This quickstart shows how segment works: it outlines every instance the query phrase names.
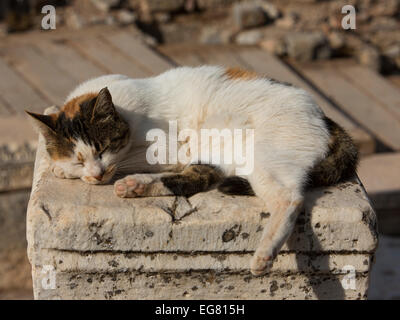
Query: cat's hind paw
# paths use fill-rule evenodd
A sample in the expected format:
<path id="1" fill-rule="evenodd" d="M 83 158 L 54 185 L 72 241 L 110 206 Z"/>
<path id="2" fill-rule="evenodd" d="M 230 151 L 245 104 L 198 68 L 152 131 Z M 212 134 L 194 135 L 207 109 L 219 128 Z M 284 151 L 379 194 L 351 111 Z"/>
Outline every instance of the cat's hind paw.
<path id="1" fill-rule="evenodd" d="M 262 257 L 255 255 L 254 255 L 251 260 L 250 265 L 250 269 L 251 273 L 255 276 L 260 276 L 265 274 L 269 272 L 272 266 L 273 262 L 273 258 L 272 256 Z"/>
<path id="2" fill-rule="evenodd" d="M 139 176 L 132 175 L 116 181 L 114 185 L 114 192 L 118 197 L 125 198 L 132 198 L 136 197 L 143 196 L 146 188 L 146 184 L 145 181 L 142 181 Z"/>

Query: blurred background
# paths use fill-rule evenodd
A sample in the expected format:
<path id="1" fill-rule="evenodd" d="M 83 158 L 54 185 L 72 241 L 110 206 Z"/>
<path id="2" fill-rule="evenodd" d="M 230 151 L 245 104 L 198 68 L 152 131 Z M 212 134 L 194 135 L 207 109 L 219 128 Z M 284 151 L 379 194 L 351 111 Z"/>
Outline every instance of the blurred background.
<path id="1" fill-rule="evenodd" d="M 30 193 L 37 136 L 23 113 L 24 109 L 41 112 L 49 105 L 61 105 L 67 94 L 81 81 L 107 73 L 122 73 L 134 77 L 146 77 L 179 65 L 217 64 L 248 69 L 278 80 L 292 83 L 309 91 L 327 115 L 346 128 L 358 145 L 362 155 L 359 175 L 376 209 L 380 236 L 380 242 L 373 268 L 369 293 L 369 299 L 400 299 L 400 6 L 400 0 L 246 0 L 68 0 L 52 1 L 30 0 L 0 0 L 0 299 L 32 299 L 30 267 L 26 254 L 26 209 Z M 355 17 L 349 9 L 341 11 L 346 4 L 354 7 Z M 49 9 L 46 5 L 54 5 L 55 12 Z"/>

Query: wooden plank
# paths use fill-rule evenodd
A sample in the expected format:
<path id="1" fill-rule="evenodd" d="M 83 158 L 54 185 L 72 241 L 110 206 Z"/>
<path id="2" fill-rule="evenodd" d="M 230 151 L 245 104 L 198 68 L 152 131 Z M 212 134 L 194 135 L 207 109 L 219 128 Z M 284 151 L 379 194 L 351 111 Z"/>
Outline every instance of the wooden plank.
<path id="1" fill-rule="evenodd" d="M 133 60 L 135 64 L 139 66 L 144 70 L 152 74 L 158 74 L 163 72 L 169 69 L 174 66 L 172 64 L 142 43 L 141 39 L 130 34 L 124 31 L 120 31 L 115 33 L 102 36 L 104 38 L 124 54 Z"/>
<path id="2" fill-rule="evenodd" d="M 379 226 L 379 231 L 386 234 L 395 234 L 400 235 L 400 153 L 379 153 L 361 159 L 358 170 L 358 174 L 373 204 L 378 216 Z"/>
<path id="3" fill-rule="evenodd" d="M 388 80 L 393 84 L 394 84 L 396 88 L 400 89 L 400 75 L 391 75 L 387 77 Z"/>
<path id="4" fill-rule="evenodd" d="M 200 58 L 196 53 L 191 50 L 184 50 L 186 49 L 182 47 L 176 48 L 178 47 L 167 45 L 169 46 L 162 46 L 158 47 L 158 50 L 167 56 L 171 59 L 177 64 L 183 66 L 192 66 L 190 67 L 200 66 L 206 64 L 205 61 Z"/>
<path id="5" fill-rule="evenodd" d="M 243 64 L 231 50 L 214 47 L 208 49 L 198 50 L 198 54 L 206 64 L 219 65 L 229 68 L 231 67 L 246 68 L 246 65 Z"/>
<path id="6" fill-rule="evenodd" d="M 69 43 L 87 58 L 111 73 L 123 74 L 135 78 L 146 77 L 150 75 L 150 72 L 144 70 L 127 57 L 123 55 L 113 48 L 103 40 L 97 37 L 91 37 L 82 39 L 74 40 Z"/>
<path id="7" fill-rule="evenodd" d="M 44 56 L 51 61 L 60 69 L 71 76 L 75 80 L 79 83 L 89 79 L 103 75 L 107 73 L 106 69 L 101 69 L 92 62 L 82 56 L 71 47 L 70 47 L 66 41 L 57 41 L 42 41 L 35 44 Z"/>
<path id="8" fill-rule="evenodd" d="M 39 95 L 26 81 L 7 64 L 4 60 L 0 58 L 0 90 L 1 100 L 3 100 L 7 106 L 4 106 L 4 108 L 8 107 L 12 109 L 10 113 L 15 113 L 22 112 L 26 109 L 37 112 L 42 112 L 51 103 Z"/>
<path id="9" fill-rule="evenodd" d="M 316 102 L 328 117 L 332 119 L 346 129 L 355 142 L 361 154 L 366 155 L 373 153 L 375 150 L 375 142 L 372 136 L 347 117 L 341 112 L 337 110 L 334 106 L 311 86 L 304 81 L 304 80 L 278 59 L 266 52 L 256 49 L 245 49 L 247 50 L 242 50 L 237 53 L 244 62 L 249 65 L 249 69 L 264 74 L 269 77 L 281 81 L 285 81 L 303 89 L 312 94 Z"/>
<path id="10" fill-rule="evenodd" d="M 6 116 L 0 118 L 0 146 L 9 145 L 9 144 L 22 145 L 25 143 L 34 142 L 37 140 L 38 133 L 34 129 L 33 123 L 29 120 L 29 116 L 25 114 L 15 114 L 17 115 Z"/>
<path id="11" fill-rule="evenodd" d="M 8 58 L 13 61 L 13 65 L 25 79 L 27 79 L 32 86 L 44 96 L 53 104 L 59 105 L 63 103 L 67 95 L 78 83 L 73 78 L 66 74 L 50 61 L 43 56 L 37 49 L 30 45 L 13 47 L 8 50 Z"/>
<path id="12" fill-rule="evenodd" d="M 325 94 L 333 99 L 345 111 L 364 126 L 384 143 L 388 146 L 396 150 L 400 150 L 400 123 L 393 115 L 383 108 L 375 101 L 341 75 L 336 69 L 320 66 L 318 68 L 295 63 L 296 68 L 299 70 L 322 90 Z"/>
<path id="13" fill-rule="evenodd" d="M 349 66 L 340 66 L 336 68 L 347 80 L 360 89 L 367 95 L 384 107 L 385 109 L 395 117 L 400 120 L 400 90 L 393 85 L 377 73 L 370 69 L 362 66 L 353 64 Z"/>
<path id="14" fill-rule="evenodd" d="M 238 54 L 246 63 L 250 69 L 262 74 L 264 74 L 268 77 L 281 81 L 287 82 L 304 89 L 313 95 L 314 98 L 317 103 L 322 109 L 326 115 L 346 129 L 351 131 L 353 129 L 358 127 L 357 125 L 344 115 L 333 107 L 328 101 L 297 75 L 292 71 L 283 63 L 273 56 L 266 52 L 259 49 L 248 49 L 239 51 Z"/>
<path id="15" fill-rule="evenodd" d="M 0 92 L 0 116 L 2 116 L 11 115 L 12 113 L 10 109 L 11 109 L 5 101 L 3 100 L 2 99 L 1 94 L 2 96 L 2 92 Z"/>
<path id="16" fill-rule="evenodd" d="M 270 77 L 280 81 L 285 81 L 303 89 L 312 94 L 316 102 L 321 108 L 327 116 L 345 128 L 355 142 L 361 154 L 366 155 L 373 153 L 375 150 L 375 142 L 372 136 L 347 117 L 341 112 L 337 110 L 334 106 L 311 86 L 307 83 L 287 66 L 275 57 L 268 53 L 258 49 L 247 49 L 236 52 L 246 64 L 248 64 L 250 69 L 259 73 L 263 73 Z"/>

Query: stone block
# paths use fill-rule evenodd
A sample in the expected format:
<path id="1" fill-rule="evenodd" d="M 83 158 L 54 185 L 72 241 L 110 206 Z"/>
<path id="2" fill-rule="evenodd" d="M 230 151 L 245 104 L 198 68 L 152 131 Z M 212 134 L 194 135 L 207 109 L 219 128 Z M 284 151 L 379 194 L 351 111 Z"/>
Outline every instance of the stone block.
<path id="1" fill-rule="evenodd" d="M 111 185 L 101 186 L 87 185 L 77 180 L 62 180 L 54 178 L 48 171 L 49 164 L 41 141 L 37 154 L 32 195 L 29 204 L 27 220 L 28 253 L 32 268 L 35 299 L 318 299 L 366 299 L 369 273 L 377 241 L 375 214 L 363 188 L 357 180 L 346 182 L 334 187 L 312 190 L 307 194 L 304 211 L 299 218 L 294 232 L 281 251 L 270 273 L 261 277 L 253 277 L 249 271 L 249 260 L 259 241 L 263 225 L 269 221 L 270 213 L 257 198 L 228 196 L 215 191 L 197 194 L 189 198 L 169 197 L 122 199 L 115 197 Z"/>
<path id="2" fill-rule="evenodd" d="M 400 153 L 381 153 L 362 158 L 358 171 L 365 187 L 377 212 L 379 220 L 379 232 L 390 235 L 400 235 Z"/>
<path id="3" fill-rule="evenodd" d="M 18 292 L 32 290 L 31 268 L 27 258 L 26 225 L 26 211 L 29 198 L 32 181 L 34 160 L 36 151 L 37 137 L 26 117 L 20 115 L 16 116 L 5 116 L 0 118 L 0 297 L 11 290 Z"/>
<path id="4" fill-rule="evenodd" d="M 0 193 L 0 292 L 12 290 L 32 290 L 31 268 L 27 256 L 26 247 L 27 249 L 26 234 L 26 211 L 30 193 L 29 189 L 28 191 L 20 191 L 9 193 Z"/>
<path id="5" fill-rule="evenodd" d="M 325 59 L 329 58 L 331 54 L 331 50 L 327 41 L 324 35 L 320 32 L 292 32 L 294 33 L 289 33 L 286 37 L 287 52 L 289 57 L 293 58 L 300 61 L 310 61 L 314 59 Z"/>
<path id="6" fill-rule="evenodd" d="M 268 17 L 262 7 L 255 3 L 249 2 L 248 3 L 244 2 L 245 3 L 238 3 L 233 5 L 232 12 L 233 23 L 236 29 L 240 30 L 248 28 L 256 27 L 264 25 L 268 21 Z"/>
<path id="7" fill-rule="evenodd" d="M 141 9 L 146 9 L 152 12 L 164 11 L 168 12 L 172 11 L 176 11 L 182 9 L 184 5 L 185 0 L 144 0 L 146 1 L 142 1 L 142 6 L 143 6 L 147 7 Z"/>

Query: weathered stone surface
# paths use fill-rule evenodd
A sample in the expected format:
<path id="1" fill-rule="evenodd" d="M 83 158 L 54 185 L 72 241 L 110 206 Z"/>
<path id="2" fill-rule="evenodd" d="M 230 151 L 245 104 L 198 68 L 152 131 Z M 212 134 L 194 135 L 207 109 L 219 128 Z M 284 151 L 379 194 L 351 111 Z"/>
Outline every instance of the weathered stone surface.
<path id="1" fill-rule="evenodd" d="M 400 153 L 383 153 L 369 156 L 362 159 L 358 171 L 360 176 L 367 191 L 374 203 L 375 209 L 399 209 L 400 213 Z"/>
<path id="2" fill-rule="evenodd" d="M 91 0 L 91 1 L 95 6 L 98 9 L 105 12 L 109 11 L 112 8 L 118 6 L 121 2 L 121 0 Z"/>
<path id="3" fill-rule="evenodd" d="M 270 20 L 274 20 L 278 18 L 280 16 L 280 12 L 278 8 L 273 4 L 269 2 L 265 1 L 260 1 L 262 2 L 258 2 L 258 3 L 264 11 Z"/>
<path id="4" fill-rule="evenodd" d="M 155 253 L 125 252 L 76 252 L 48 249 L 43 249 L 41 260 L 36 260 L 36 265 L 50 265 L 54 264 L 58 272 L 72 272 L 78 270 L 84 273 L 106 273 L 111 271 L 116 273 L 121 272 L 132 271 L 169 273 L 184 272 L 188 270 L 197 271 L 213 270 L 217 272 L 248 272 L 248 264 L 252 254 L 248 253 L 184 253 L 180 252 L 170 253 L 165 252 Z M 345 266 L 352 265 L 358 273 L 367 273 L 371 265 L 371 254 L 322 254 L 318 255 L 307 253 L 284 253 L 279 255 L 271 270 L 272 273 L 294 273 L 345 274 Z"/>
<path id="5" fill-rule="evenodd" d="M 37 143 L 37 135 L 32 128 L 26 117 L 20 116 L 11 116 L 0 119 L 0 192 L 3 192 L 29 188 L 31 187 L 33 171 L 33 165 Z"/>
<path id="6" fill-rule="evenodd" d="M 380 72 L 381 68 L 381 63 L 380 54 L 378 50 L 372 46 L 368 45 L 364 45 L 357 51 L 356 56 L 360 64 L 364 65 L 378 72 Z"/>
<path id="7" fill-rule="evenodd" d="M 379 232 L 388 235 L 400 235 L 400 153 L 381 153 L 362 158 L 358 171 L 361 179 L 377 212 L 379 220 Z"/>
<path id="8" fill-rule="evenodd" d="M 102 250 L 141 251 L 147 252 L 158 251 L 229 251 L 255 250 L 260 238 L 263 224 L 268 223 L 268 209 L 264 207 L 259 199 L 252 197 L 236 197 L 223 195 L 215 191 L 195 195 L 188 199 L 194 213 L 185 215 L 180 219 L 172 218 L 175 209 L 175 197 L 123 199 L 113 196 L 112 186 L 88 186 L 77 180 L 62 180 L 52 177 L 48 172 L 44 172 L 40 180 L 40 186 L 31 199 L 31 205 L 28 217 L 30 225 L 28 236 L 41 247 L 79 251 Z M 375 244 L 375 235 L 369 231 L 375 224 L 364 217 L 373 217 L 373 212 L 362 188 L 357 183 L 349 182 L 334 188 L 316 190 L 308 195 L 304 213 L 300 217 L 296 230 L 283 250 L 315 251 L 334 250 L 373 251 Z M 234 235 L 228 241 L 224 236 L 228 231 Z"/>
<path id="9" fill-rule="evenodd" d="M 117 15 L 118 22 L 122 25 L 128 25 L 134 23 L 136 19 L 136 17 L 134 13 L 128 10 L 120 10 Z"/>
<path id="10" fill-rule="evenodd" d="M 7 191 L 17 190 L 31 187 L 33 174 L 33 162 L 18 162 L 16 163 L 0 164 L 0 192 Z"/>
<path id="11" fill-rule="evenodd" d="M 376 254 L 375 261 L 370 277 L 370 287 L 368 291 L 368 298 L 371 299 L 396 300 L 400 300 L 400 237 L 394 237 L 384 236 L 380 235 L 379 244 Z"/>
<path id="12" fill-rule="evenodd" d="M 0 194 L 0 291 L 5 291 L 15 289 L 32 289 L 31 273 L 26 251 L 26 210 L 29 198 L 30 191 L 20 191 L 16 192 Z"/>
<path id="13" fill-rule="evenodd" d="M 263 35 L 262 31 L 255 29 L 253 30 L 248 30 L 240 32 L 237 36 L 235 40 L 236 43 L 243 45 L 253 45 L 257 44 L 262 40 L 263 36 Z"/>
<path id="14" fill-rule="evenodd" d="M 77 12 L 72 8 L 68 8 L 65 13 L 64 19 L 65 17 L 65 23 L 67 27 L 77 30 L 82 29 L 86 24 L 87 26 L 87 22 L 84 17 Z"/>
<path id="15" fill-rule="evenodd" d="M 173 11 L 177 10 L 182 9 L 185 1 L 183 0 L 144 0 L 141 5 L 147 8 L 142 8 L 143 10 L 158 11 Z"/>
<path id="16" fill-rule="evenodd" d="M 254 27 L 260 26 L 264 24 L 268 21 L 268 17 L 262 7 L 257 4 L 252 2 L 248 3 L 244 2 L 245 3 L 238 3 L 233 6 L 232 16 L 234 25 L 238 30 Z"/>
<path id="17" fill-rule="evenodd" d="M 280 28 L 288 29 L 289 30 L 293 28 L 298 21 L 299 19 L 298 15 L 294 12 L 290 12 L 288 13 L 276 21 L 276 26 Z"/>
<path id="18" fill-rule="evenodd" d="M 368 277 L 363 274 L 355 274 L 356 290 L 349 289 L 345 290 L 342 285 L 345 275 L 316 275 L 298 274 L 290 275 L 272 274 L 267 277 L 258 278 L 250 276 L 248 272 L 240 273 L 218 273 L 208 270 L 204 272 L 189 271 L 184 273 L 169 274 L 136 272 L 102 273 L 60 272 L 56 274 L 55 289 L 44 289 L 35 291 L 35 299 L 163 299 L 208 299 L 212 300 L 227 299 L 280 299 L 365 299 L 368 286 Z M 47 272 L 40 267 L 35 267 L 33 271 L 34 287 L 38 288 L 42 286 L 42 281 Z"/>
<path id="19" fill-rule="evenodd" d="M 282 56 L 286 54 L 286 47 L 285 42 L 281 39 L 269 39 L 262 41 L 260 44 L 260 46 L 268 52 L 275 55 L 280 56 Z"/>
<path id="20" fill-rule="evenodd" d="M 37 137 L 26 117 L 22 116 L 6 116 L 0 118 L 0 292 L 5 292 L 11 290 L 27 290 L 32 288 L 32 283 L 30 269 L 26 251 L 26 212 L 32 181 L 34 156 L 36 151 Z"/>
<path id="21" fill-rule="evenodd" d="M 337 32 L 331 32 L 328 37 L 329 44 L 332 49 L 338 50 L 344 47 L 345 43 L 345 38 L 341 33 Z"/>
<path id="22" fill-rule="evenodd" d="M 235 2 L 237 2 L 237 0 L 197 0 L 197 6 L 201 9 L 211 9 L 213 8 L 227 6 L 232 4 Z"/>
<path id="23" fill-rule="evenodd" d="M 324 35 L 320 32 L 295 32 L 287 35 L 286 38 L 287 52 L 289 56 L 297 60 L 302 61 L 309 61 L 315 59 L 324 59 L 329 58 L 331 53 L 329 45 Z"/>
<path id="24" fill-rule="evenodd" d="M 199 42 L 206 44 L 226 44 L 230 42 L 232 37 L 233 37 L 234 32 L 232 31 L 234 30 L 226 29 L 221 30 L 221 28 L 217 26 L 211 26 L 207 27 L 204 27 L 201 31 L 201 33 L 199 37 Z"/>
<path id="25" fill-rule="evenodd" d="M 270 213 L 256 197 L 235 197 L 223 195 L 215 191 L 195 195 L 189 198 L 175 197 L 120 199 L 113 195 L 112 186 L 100 186 L 86 185 L 80 181 L 55 179 L 48 171 L 48 161 L 41 141 L 37 155 L 32 195 L 30 200 L 27 220 L 28 255 L 32 266 L 35 299 L 95 299 L 175 299 L 179 298 L 224 299 L 252 299 L 365 298 L 371 261 L 377 243 L 375 214 L 361 185 L 356 181 L 341 184 L 336 187 L 315 190 L 308 193 L 304 211 L 300 216 L 294 233 L 278 256 L 271 273 L 260 278 L 253 277 L 248 270 L 249 260 L 258 243 L 263 225 L 268 222 Z M 344 289 L 343 281 L 347 279 L 347 267 L 350 266 L 357 285 L 355 290 Z M 49 288 L 49 279 L 53 279 L 54 288 Z"/>

